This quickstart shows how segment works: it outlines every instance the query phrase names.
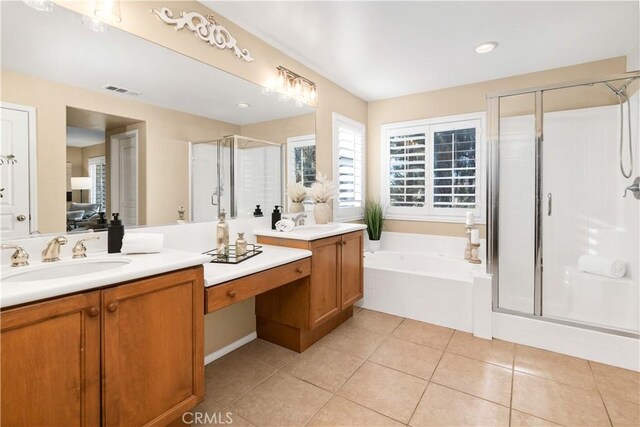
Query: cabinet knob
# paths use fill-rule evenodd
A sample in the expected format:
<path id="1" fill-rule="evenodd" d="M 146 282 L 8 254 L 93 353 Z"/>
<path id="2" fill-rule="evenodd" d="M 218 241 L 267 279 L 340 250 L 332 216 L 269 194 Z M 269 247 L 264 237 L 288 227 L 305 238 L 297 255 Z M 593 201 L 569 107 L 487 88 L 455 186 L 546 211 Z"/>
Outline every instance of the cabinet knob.
<path id="1" fill-rule="evenodd" d="M 118 303 L 117 302 L 113 302 L 107 305 L 107 311 L 110 312 L 114 312 L 116 311 L 118 307 Z"/>
<path id="2" fill-rule="evenodd" d="M 297 268 L 296 271 L 298 273 L 303 273 L 303 269 L 301 268 Z"/>
<path id="3" fill-rule="evenodd" d="M 236 291 L 232 290 L 231 291 L 227 291 L 229 292 L 227 293 L 230 298 L 235 298 L 237 294 Z"/>
<path id="4" fill-rule="evenodd" d="M 90 307 L 88 311 L 88 315 L 91 317 L 95 317 L 99 315 L 100 311 L 98 307 Z"/>
<path id="5" fill-rule="evenodd" d="M 347 243 L 346 241 L 342 241 L 341 243 L 343 246 L 348 244 Z"/>

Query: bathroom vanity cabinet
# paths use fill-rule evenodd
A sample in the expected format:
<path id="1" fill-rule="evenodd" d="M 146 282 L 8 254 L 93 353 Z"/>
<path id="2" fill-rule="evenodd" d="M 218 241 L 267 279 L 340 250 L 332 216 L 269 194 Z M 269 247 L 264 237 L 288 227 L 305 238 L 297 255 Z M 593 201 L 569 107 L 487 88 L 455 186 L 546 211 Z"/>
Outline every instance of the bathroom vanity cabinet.
<path id="1" fill-rule="evenodd" d="M 257 333 L 259 337 L 299 352 L 303 351 L 347 319 L 352 316 L 354 303 L 363 296 L 363 231 L 357 231 L 340 235 L 308 241 L 266 236 L 258 236 L 258 243 L 311 250 L 311 276 L 256 296 Z"/>
<path id="2" fill-rule="evenodd" d="M 197 404 L 204 397 L 203 268 L 198 266 L 96 290 L 2 310 L 1 337 L 1 381 L 2 387 L 1 424 L 29 426 L 56 425 L 105 426 L 166 425 Z"/>

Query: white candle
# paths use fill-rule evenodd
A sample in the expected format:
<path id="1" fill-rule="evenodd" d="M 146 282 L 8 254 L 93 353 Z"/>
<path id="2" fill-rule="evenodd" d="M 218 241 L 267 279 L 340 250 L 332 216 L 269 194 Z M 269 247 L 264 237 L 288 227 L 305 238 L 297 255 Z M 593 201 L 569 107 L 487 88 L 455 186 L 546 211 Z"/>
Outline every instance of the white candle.
<path id="1" fill-rule="evenodd" d="M 471 229 L 471 236 L 470 236 L 472 245 L 473 244 L 479 244 L 479 232 L 481 232 L 477 229 L 473 229 L 472 231 Z"/>
<path id="2" fill-rule="evenodd" d="M 474 224 L 474 212 L 469 211 L 471 212 L 466 212 L 466 220 L 465 222 L 467 226 L 473 226 Z"/>

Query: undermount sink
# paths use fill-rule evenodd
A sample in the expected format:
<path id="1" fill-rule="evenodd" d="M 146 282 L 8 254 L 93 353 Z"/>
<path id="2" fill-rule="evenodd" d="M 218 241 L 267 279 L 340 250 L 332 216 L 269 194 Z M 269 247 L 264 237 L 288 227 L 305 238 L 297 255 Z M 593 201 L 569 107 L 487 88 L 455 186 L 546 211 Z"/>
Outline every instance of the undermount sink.
<path id="1" fill-rule="evenodd" d="M 24 270 L 12 271 L 2 276 L 2 282 L 20 282 L 49 280 L 95 273 L 122 267 L 130 263 L 131 259 L 95 259 L 91 260 L 82 260 L 57 263 L 45 264 L 34 267 L 26 267 Z"/>

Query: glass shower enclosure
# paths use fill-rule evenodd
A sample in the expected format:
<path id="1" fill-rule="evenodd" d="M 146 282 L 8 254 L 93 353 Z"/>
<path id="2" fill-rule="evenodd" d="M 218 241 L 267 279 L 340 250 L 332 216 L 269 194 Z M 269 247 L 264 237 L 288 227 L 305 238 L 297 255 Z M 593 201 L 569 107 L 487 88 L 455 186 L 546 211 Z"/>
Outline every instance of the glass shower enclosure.
<path id="1" fill-rule="evenodd" d="M 638 337 L 640 321 L 640 202 L 633 191 L 634 179 L 640 175 L 639 134 L 639 101 L 640 71 L 599 78 L 487 95 L 488 119 L 488 269 L 493 278 L 493 310 L 629 336 Z M 579 267 L 587 260 L 586 256 L 596 256 L 623 263 L 626 271 L 622 277 L 592 274 Z"/>

